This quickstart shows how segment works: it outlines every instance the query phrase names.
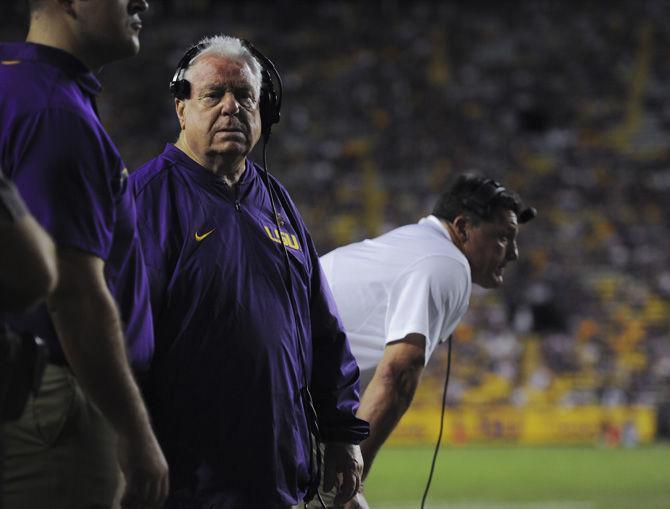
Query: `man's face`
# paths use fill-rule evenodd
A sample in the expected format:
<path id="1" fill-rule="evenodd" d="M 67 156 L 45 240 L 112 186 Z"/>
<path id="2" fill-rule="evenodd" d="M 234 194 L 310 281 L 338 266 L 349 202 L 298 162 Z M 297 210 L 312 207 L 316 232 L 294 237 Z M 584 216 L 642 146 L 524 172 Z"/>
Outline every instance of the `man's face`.
<path id="1" fill-rule="evenodd" d="M 86 48 L 86 56 L 90 62 L 99 62 L 101 66 L 106 63 L 132 56 L 138 53 L 140 45 L 139 36 L 142 25 L 140 14 L 148 8 L 148 2 L 144 0 L 74 0 L 72 7 L 76 14 L 77 30 L 76 34 L 82 47 Z"/>
<path id="2" fill-rule="evenodd" d="M 243 160 L 259 139 L 261 126 L 258 95 L 252 84 L 252 75 L 248 65 L 243 62 L 211 54 L 205 54 L 197 60 L 187 72 L 186 77 L 191 84 L 191 94 L 189 99 L 176 101 L 176 108 L 183 134 L 188 146 L 200 163 L 207 167 L 209 162 L 218 159 L 236 164 Z"/>
<path id="3" fill-rule="evenodd" d="M 498 213 L 493 222 L 482 221 L 476 225 L 470 222 L 466 225 L 467 236 L 463 243 L 464 253 L 470 264 L 473 282 L 484 288 L 496 288 L 503 284 L 503 273 L 505 265 L 511 261 L 515 261 L 518 257 L 518 250 L 516 240 L 518 230 L 517 215 L 509 209 Z"/>

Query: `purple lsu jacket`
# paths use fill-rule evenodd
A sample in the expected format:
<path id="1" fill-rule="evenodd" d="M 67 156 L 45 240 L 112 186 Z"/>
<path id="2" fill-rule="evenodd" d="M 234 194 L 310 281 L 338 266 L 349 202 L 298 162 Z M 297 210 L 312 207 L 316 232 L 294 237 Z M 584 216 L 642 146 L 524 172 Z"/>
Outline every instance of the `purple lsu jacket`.
<path id="1" fill-rule="evenodd" d="M 267 191 L 257 167 L 249 160 L 239 182 L 232 188 L 171 144 L 163 152 L 130 176 L 137 203 L 138 225 L 148 271 L 156 339 L 156 352 L 146 391 L 156 427 L 171 466 L 173 491 L 190 490 L 211 507 L 221 509 L 288 506 L 301 502 L 309 480 L 309 437 L 301 395 L 304 377 L 308 380 L 323 441 L 358 443 L 368 435 L 368 423 L 356 418 L 359 373 L 307 228 L 285 189 L 273 178 L 281 229 L 277 231 Z M 281 243 L 286 245 L 290 259 L 290 274 L 286 273 Z M 288 293 L 287 277 L 291 277 L 292 299 Z M 304 354 L 304 366 L 300 359 L 300 348 Z"/>

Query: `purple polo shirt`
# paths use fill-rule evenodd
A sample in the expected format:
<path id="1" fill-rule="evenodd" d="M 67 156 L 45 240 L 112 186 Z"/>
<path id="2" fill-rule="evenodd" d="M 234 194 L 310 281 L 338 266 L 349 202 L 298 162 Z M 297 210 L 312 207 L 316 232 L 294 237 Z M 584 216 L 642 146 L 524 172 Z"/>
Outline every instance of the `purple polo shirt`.
<path id="1" fill-rule="evenodd" d="M 102 90 L 95 76 L 74 56 L 52 47 L 28 43 L 0 44 L 0 166 L 16 186 L 34 217 L 48 232 L 58 246 L 78 249 L 105 260 L 105 278 L 111 293 L 117 302 L 124 327 L 129 357 L 133 366 L 140 370 L 147 369 L 153 352 L 153 337 L 147 280 L 137 233 L 135 203 L 127 183 L 128 173 L 118 152 L 98 119 L 95 107 L 95 96 Z M 65 362 L 57 335 L 44 305 L 27 315 L 9 315 L 7 320 L 14 329 L 41 337 L 49 346 L 52 362 Z"/>
<path id="2" fill-rule="evenodd" d="M 368 424 L 356 418 L 359 370 L 351 352 L 311 238 L 297 210 L 284 188 L 274 179 L 282 230 L 277 231 L 271 211 L 268 193 L 255 166 L 250 161 L 234 189 L 170 144 L 163 153 L 132 174 L 131 181 L 138 205 L 138 224 L 149 275 L 156 332 L 156 353 L 148 391 L 149 405 L 171 467 L 173 492 L 190 488 L 216 509 L 286 507 L 300 502 L 308 483 L 309 448 L 307 428 L 300 395 L 304 370 L 299 358 L 299 342 L 304 352 L 306 375 L 316 407 L 323 440 L 357 443 L 367 436 Z M 287 245 L 290 259 L 290 276 L 286 273 L 280 241 Z M 291 306 L 286 279 L 291 276 L 295 314 Z"/>

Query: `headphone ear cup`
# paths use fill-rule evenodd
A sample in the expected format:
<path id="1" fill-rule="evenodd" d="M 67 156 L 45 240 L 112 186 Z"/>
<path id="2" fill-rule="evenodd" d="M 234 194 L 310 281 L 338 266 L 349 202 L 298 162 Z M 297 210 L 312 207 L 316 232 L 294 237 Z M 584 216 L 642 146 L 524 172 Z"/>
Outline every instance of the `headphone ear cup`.
<path id="1" fill-rule="evenodd" d="M 267 95 L 268 111 L 267 115 L 273 125 L 279 122 L 280 118 L 280 112 L 279 107 L 277 101 L 277 95 L 273 87 L 267 91 Z"/>
<path id="2" fill-rule="evenodd" d="M 261 89 L 259 104 L 262 131 L 265 135 L 266 131 L 271 128 L 272 124 L 271 117 L 270 115 L 272 106 L 270 99 L 268 91 L 264 86 Z"/>
<path id="3" fill-rule="evenodd" d="M 182 100 L 188 99 L 190 96 L 190 81 L 183 79 L 177 80 L 170 83 L 170 91 L 175 98 Z"/>
<path id="4" fill-rule="evenodd" d="M 277 102 L 277 97 L 271 80 L 266 70 L 263 70 L 263 76 L 260 94 L 259 103 L 261 122 L 262 133 L 267 136 L 270 132 L 272 125 L 276 124 L 279 120 L 279 112 Z"/>
<path id="5" fill-rule="evenodd" d="M 172 80 L 169 84 L 169 90 L 175 98 L 182 100 L 188 99 L 190 97 L 191 89 L 190 82 L 184 78 L 187 69 L 191 61 L 204 49 L 205 45 L 204 43 L 200 43 L 189 48 L 179 61 L 177 68 Z"/>

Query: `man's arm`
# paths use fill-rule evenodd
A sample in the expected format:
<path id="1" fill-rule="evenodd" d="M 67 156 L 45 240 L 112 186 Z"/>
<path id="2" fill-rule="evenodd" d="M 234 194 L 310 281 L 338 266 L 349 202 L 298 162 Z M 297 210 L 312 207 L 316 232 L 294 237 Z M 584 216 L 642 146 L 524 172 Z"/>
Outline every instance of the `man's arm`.
<path id="1" fill-rule="evenodd" d="M 59 249 L 57 255 L 60 282 L 47 301 L 48 308 L 62 347 L 71 368 L 82 387 L 105 416 L 119 436 L 120 456 L 121 467 L 126 478 L 126 491 L 124 497 L 124 507 L 160 507 L 167 494 L 168 486 L 168 473 L 167 464 L 151 428 L 149 418 L 127 360 L 120 319 L 115 302 L 107 287 L 104 276 L 104 262 L 98 257 L 72 249 Z"/>
<path id="2" fill-rule="evenodd" d="M 27 308 L 46 296 L 55 286 L 57 278 L 54 246 L 49 236 L 29 214 L 25 205 L 14 187 L 0 170 L 0 246 L 0 308 L 8 310 L 19 310 Z"/>
<path id="3" fill-rule="evenodd" d="M 0 308 L 8 310 L 19 310 L 28 308 L 35 304 L 53 290 L 56 284 L 57 276 L 54 245 L 49 236 L 30 215 L 24 214 L 16 223 L 10 223 L 4 220 L 0 220 L 0 273 Z"/>
<path id="4" fill-rule="evenodd" d="M 425 338 L 422 334 L 410 333 L 402 340 L 387 344 L 382 358 L 370 383 L 363 394 L 357 415 L 370 423 L 370 436 L 361 443 L 364 465 L 363 479 L 367 477 L 376 454 L 393 430 L 411 403 L 423 371 L 425 358 Z"/>

